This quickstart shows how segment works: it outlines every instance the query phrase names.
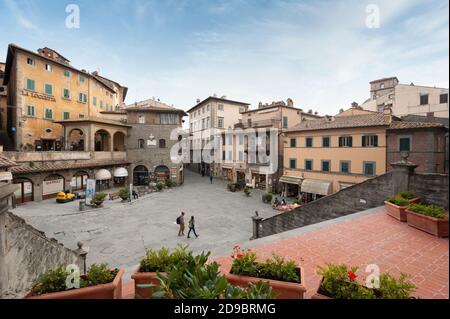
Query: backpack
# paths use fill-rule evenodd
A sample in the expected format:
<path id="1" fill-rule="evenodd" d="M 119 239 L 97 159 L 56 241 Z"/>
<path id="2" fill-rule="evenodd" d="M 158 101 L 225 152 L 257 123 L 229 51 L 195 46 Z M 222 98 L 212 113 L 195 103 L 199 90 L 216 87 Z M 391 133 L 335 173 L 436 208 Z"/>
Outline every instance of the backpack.
<path id="1" fill-rule="evenodd" d="M 179 217 L 181 216 L 177 217 L 176 222 L 179 226 L 181 222 L 181 217 Z"/>

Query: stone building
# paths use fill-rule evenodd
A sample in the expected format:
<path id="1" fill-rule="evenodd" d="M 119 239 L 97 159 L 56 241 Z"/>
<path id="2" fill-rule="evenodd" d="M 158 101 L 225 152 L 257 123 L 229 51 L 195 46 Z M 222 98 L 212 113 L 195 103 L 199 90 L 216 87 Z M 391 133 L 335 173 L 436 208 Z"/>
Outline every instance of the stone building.
<path id="1" fill-rule="evenodd" d="M 391 77 L 375 80 L 370 83 L 371 88 L 370 97 L 362 106 L 365 110 L 383 112 L 386 107 L 391 108 L 394 115 L 399 117 L 408 115 L 433 116 L 447 118 L 449 117 L 449 111 L 448 96 L 449 92 L 448 88 L 442 88 L 426 86 L 421 86 L 412 84 L 401 84 L 396 77 Z"/>
<path id="2" fill-rule="evenodd" d="M 132 164 L 129 171 L 133 184 L 137 186 L 147 185 L 151 182 L 160 181 L 164 181 L 170 179 L 178 184 L 184 183 L 183 163 L 173 163 L 171 156 L 171 151 L 175 144 L 179 142 L 177 131 L 182 129 L 183 117 L 187 115 L 184 111 L 152 99 L 130 105 L 125 109 L 127 118 L 127 123 L 130 127 L 127 139 L 127 158 Z"/>
<path id="3" fill-rule="evenodd" d="M 286 102 L 282 101 L 269 103 L 264 104 L 260 103 L 257 109 L 249 110 L 242 113 L 242 122 L 235 125 L 236 129 L 243 129 L 243 131 L 250 129 L 255 129 L 255 139 L 259 139 L 259 132 L 256 131 L 263 129 L 268 136 L 267 150 L 270 150 L 272 146 L 276 148 L 277 163 L 276 167 L 271 168 L 275 173 L 265 172 L 268 167 L 268 163 L 259 163 L 256 159 L 252 160 L 249 155 L 249 135 L 240 136 L 239 134 L 231 136 L 226 136 L 223 133 L 223 151 L 222 176 L 233 183 L 246 184 L 254 188 L 273 191 L 279 189 L 278 185 L 279 179 L 283 173 L 283 152 L 284 148 L 282 135 L 285 130 L 292 128 L 306 120 L 315 120 L 321 118 L 317 113 L 314 114 L 312 110 L 306 112 L 301 109 L 294 107 L 294 102 L 290 98 Z M 276 139 L 278 139 L 278 143 L 271 146 L 269 129 L 277 129 Z"/>

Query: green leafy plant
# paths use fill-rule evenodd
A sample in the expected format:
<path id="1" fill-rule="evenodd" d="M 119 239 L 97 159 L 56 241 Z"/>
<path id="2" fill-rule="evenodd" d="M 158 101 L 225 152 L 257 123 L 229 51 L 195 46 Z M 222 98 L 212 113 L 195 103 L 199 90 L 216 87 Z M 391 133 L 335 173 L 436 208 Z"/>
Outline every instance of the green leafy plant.
<path id="1" fill-rule="evenodd" d="M 237 190 L 237 187 L 235 183 L 228 183 L 227 187 L 229 191 L 234 192 L 238 191 Z"/>
<path id="2" fill-rule="evenodd" d="M 275 296 L 270 286 L 266 283 L 260 283 L 257 285 L 252 285 L 247 289 L 233 286 L 229 284 L 225 276 L 221 275 L 219 270 L 219 266 L 216 262 L 208 263 L 210 252 L 207 253 L 203 252 L 199 255 L 195 256 L 191 253 L 189 253 L 186 260 L 173 266 L 166 274 L 159 273 L 157 277 L 160 281 L 160 285 L 139 285 L 143 288 L 150 287 L 156 287 L 151 298 L 160 299 L 257 299 L 273 299 Z"/>
<path id="3" fill-rule="evenodd" d="M 75 289 L 76 288 L 67 289 L 66 282 L 67 279 L 71 274 L 65 270 L 64 266 L 60 266 L 55 269 L 47 272 L 43 274 L 33 282 L 31 290 L 32 294 L 36 296 L 39 295 Z M 111 270 L 106 263 L 100 264 L 101 265 L 95 264 L 91 265 L 87 272 L 86 276 L 80 276 L 80 288 L 89 287 L 112 282 L 116 276 L 119 270 L 117 269 Z"/>
<path id="4" fill-rule="evenodd" d="M 157 192 L 158 191 L 162 191 L 164 187 L 164 184 L 160 182 L 159 181 L 156 185 Z"/>
<path id="5" fill-rule="evenodd" d="M 251 196 L 251 192 L 252 192 L 250 188 L 251 187 L 245 186 L 244 188 L 244 192 L 247 197 L 250 197 Z"/>
<path id="6" fill-rule="evenodd" d="M 411 200 L 417 197 L 417 196 L 414 192 L 407 191 L 403 192 L 402 192 L 397 195 L 407 200 Z"/>
<path id="7" fill-rule="evenodd" d="M 294 199 L 293 202 L 293 204 L 300 205 L 301 205 L 301 203 L 299 199 Z"/>
<path id="8" fill-rule="evenodd" d="M 146 257 L 141 260 L 140 265 L 140 272 L 165 272 L 169 270 L 173 266 L 181 262 L 182 263 L 186 261 L 188 257 L 191 252 L 187 251 L 188 246 L 183 246 L 179 245 L 172 253 L 167 249 L 163 248 L 157 251 L 153 250 L 147 250 Z"/>
<path id="9" fill-rule="evenodd" d="M 448 216 L 448 212 L 446 212 L 444 208 L 436 206 L 437 205 L 417 204 L 413 204 L 408 207 L 410 211 L 423 215 L 440 219 L 448 219 L 449 215 Z"/>
<path id="10" fill-rule="evenodd" d="M 393 204 L 401 207 L 405 207 L 409 205 L 410 204 L 409 200 L 408 200 L 404 198 L 399 195 L 388 198 L 388 202 L 389 202 Z"/>
<path id="11" fill-rule="evenodd" d="M 414 285 L 407 281 L 407 276 L 403 273 L 398 280 L 386 273 L 380 275 L 380 289 L 371 289 L 359 284 L 357 281 L 357 267 L 349 267 L 343 264 L 339 265 L 329 264 L 325 267 L 319 267 L 319 273 L 324 277 L 318 292 L 320 293 L 334 299 L 409 299 L 415 287 Z"/>
<path id="12" fill-rule="evenodd" d="M 264 203 L 268 203 L 269 204 L 271 203 L 273 199 L 273 195 L 271 193 L 267 193 L 262 195 L 263 196 L 262 198 Z"/>
<path id="13" fill-rule="evenodd" d="M 174 184 L 172 180 L 171 179 L 167 179 L 165 182 L 165 186 L 169 188 L 175 187 L 174 186 Z"/>
<path id="14" fill-rule="evenodd" d="M 96 193 L 92 199 L 91 202 L 91 204 L 98 207 L 102 205 L 105 200 L 107 196 L 107 194 L 103 193 Z"/>
<path id="15" fill-rule="evenodd" d="M 234 246 L 234 254 L 232 255 L 233 261 L 231 272 L 232 274 L 240 276 L 249 276 L 264 279 L 276 280 L 281 281 L 299 283 L 301 282 L 297 265 L 294 261 L 287 261 L 282 257 L 275 254 L 264 262 L 257 262 L 257 257 L 255 253 L 251 251 L 242 251 L 239 246 Z"/>
<path id="16" fill-rule="evenodd" d="M 119 192 L 119 196 L 123 201 L 124 199 L 124 201 L 129 199 L 130 197 L 130 192 L 128 188 L 123 188 L 122 189 L 121 188 Z"/>

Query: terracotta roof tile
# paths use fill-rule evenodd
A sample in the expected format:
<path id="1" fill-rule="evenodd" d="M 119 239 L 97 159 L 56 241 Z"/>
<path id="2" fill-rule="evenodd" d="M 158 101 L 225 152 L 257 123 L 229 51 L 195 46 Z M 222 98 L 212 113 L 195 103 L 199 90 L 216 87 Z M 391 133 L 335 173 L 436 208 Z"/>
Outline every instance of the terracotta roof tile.
<path id="1" fill-rule="evenodd" d="M 402 129 L 411 129 L 430 128 L 445 128 L 444 124 L 429 122 L 418 122 L 398 121 L 393 121 L 389 127 L 389 129 L 393 130 Z"/>
<path id="2" fill-rule="evenodd" d="M 13 167 L 19 165 L 14 161 L 13 161 L 6 157 L 2 155 L 0 155 L 0 168 L 6 168 Z"/>

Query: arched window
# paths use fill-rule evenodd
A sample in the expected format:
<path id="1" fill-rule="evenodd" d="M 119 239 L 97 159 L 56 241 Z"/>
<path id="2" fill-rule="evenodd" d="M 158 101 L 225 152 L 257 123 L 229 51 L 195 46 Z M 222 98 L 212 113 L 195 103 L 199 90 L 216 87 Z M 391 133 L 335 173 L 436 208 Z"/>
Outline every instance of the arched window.
<path id="1" fill-rule="evenodd" d="M 138 142 L 138 148 L 140 149 L 144 149 L 145 145 L 145 141 L 143 139 L 139 139 Z"/>
<path id="2" fill-rule="evenodd" d="M 160 139 L 159 142 L 159 148 L 166 148 L 166 140 L 164 139 Z"/>

